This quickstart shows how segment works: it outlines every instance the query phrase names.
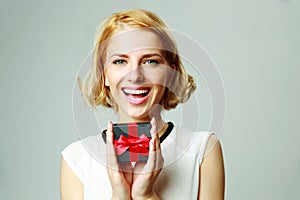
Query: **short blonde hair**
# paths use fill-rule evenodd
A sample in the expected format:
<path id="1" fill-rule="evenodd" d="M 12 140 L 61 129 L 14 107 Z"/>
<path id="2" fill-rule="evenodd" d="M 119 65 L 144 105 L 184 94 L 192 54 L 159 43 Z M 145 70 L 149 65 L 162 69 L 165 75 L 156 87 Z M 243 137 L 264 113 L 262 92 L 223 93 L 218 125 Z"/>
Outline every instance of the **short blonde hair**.
<path id="1" fill-rule="evenodd" d="M 156 15 L 148 11 L 139 9 L 135 9 L 116 13 L 107 18 L 99 27 L 95 42 L 92 65 L 85 77 L 83 84 L 78 77 L 79 86 L 85 101 L 89 106 L 94 107 L 101 105 L 117 109 L 117 104 L 116 106 L 111 95 L 109 87 L 105 86 L 105 81 L 104 66 L 106 54 L 106 49 L 109 44 L 108 40 L 115 34 L 122 29 L 124 25 L 127 25 L 134 28 L 149 28 L 149 30 L 154 32 L 160 39 L 165 49 L 165 58 L 169 65 L 172 65 L 177 72 L 173 77 L 171 82 L 172 88 L 165 88 L 164 94 L 160 103 L 166 111 L 175 108 L 180 103 L 182 103 L 189 99 L 191 93 L 195 91 L 196 87 L 193 77 L 187 74 L 183 66 L 179 56 L 176 44 L 169 30 L 164 22 Z"/>

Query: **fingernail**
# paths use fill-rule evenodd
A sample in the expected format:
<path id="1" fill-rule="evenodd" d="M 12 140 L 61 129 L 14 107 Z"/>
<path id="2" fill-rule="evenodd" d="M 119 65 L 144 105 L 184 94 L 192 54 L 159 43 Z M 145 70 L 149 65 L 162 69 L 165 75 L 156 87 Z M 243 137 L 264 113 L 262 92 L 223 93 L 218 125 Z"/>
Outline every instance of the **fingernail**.
<path id="1" fill-rule="evenodd" d="M 155 117 L 152 117 L 151 122 L 152 123 L 156 122 L 155 121 Z"/>

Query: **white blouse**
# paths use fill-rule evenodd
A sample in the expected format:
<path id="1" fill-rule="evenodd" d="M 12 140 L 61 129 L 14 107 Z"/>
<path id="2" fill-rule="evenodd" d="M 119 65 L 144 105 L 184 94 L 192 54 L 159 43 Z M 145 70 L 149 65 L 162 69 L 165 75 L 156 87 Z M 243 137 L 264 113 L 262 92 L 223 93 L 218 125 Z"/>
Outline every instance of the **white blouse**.
<path id="1" fill-rule="evenodd" d="M 161 144 L 162 153 L 164 160 L 164 167 L 155 184 L 155 191 L 161 199 L 184 200 L 190 200 L 197 199 L 198 194 L 199 176 L 199 169 L 203 159 L 208 139 L 212 132 L 192 132 L 186 129 L 174 127 L 172 131 L 166 139 Z M 100 134 L 73 143 L 66 147 L 62 152 L 62 156 L 70 168 L 82 183 L 84 187 L 84 199 L 88 200 L 111 199 L 112 190 L 109 178 L 106 170 L 105 161 L 105 144 Z"/>

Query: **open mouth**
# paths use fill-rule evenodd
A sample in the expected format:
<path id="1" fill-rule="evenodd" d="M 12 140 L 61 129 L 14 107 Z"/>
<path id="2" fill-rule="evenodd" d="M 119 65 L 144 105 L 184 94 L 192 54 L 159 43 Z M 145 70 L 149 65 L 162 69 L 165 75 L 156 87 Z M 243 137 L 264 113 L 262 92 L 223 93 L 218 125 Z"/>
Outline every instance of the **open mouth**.
<path id="1" fill-rule="evenodd" d="M 147 100 L 149 94 L 151 90 L 151 88 L 149 87 L 144 87 L 142 88 L 135 88 L 137 89 L 129 88 L 122 88 L 123 93 L 125 94 L 129 102 L 129 103 L 136 104 L 140 104 Z"/>

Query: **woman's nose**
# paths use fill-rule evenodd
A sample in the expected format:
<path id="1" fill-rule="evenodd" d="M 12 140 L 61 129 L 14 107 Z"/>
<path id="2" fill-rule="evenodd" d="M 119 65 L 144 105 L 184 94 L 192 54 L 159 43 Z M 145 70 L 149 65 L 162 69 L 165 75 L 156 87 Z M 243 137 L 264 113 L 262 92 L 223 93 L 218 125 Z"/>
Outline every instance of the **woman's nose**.
<path id="1" fill-rule="evenodd" d="M 144 81 L 145 79 L 145 78 L 142 67 L 138 65 L 136 65 L 131 67 L 129 72 L 128 73 L 128 81 L 132 82 L 133 83 L 140 83 Z"/>

